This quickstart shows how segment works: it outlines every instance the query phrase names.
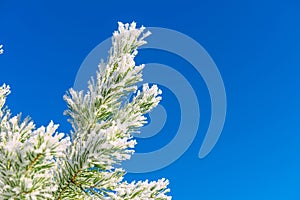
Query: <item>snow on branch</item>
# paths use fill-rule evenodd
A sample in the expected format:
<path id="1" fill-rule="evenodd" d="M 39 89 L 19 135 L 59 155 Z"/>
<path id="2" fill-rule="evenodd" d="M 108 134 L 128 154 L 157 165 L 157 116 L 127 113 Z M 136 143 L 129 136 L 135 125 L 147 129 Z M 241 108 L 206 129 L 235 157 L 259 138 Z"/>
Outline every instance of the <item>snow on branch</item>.
<path id="1" fill-rule="evenodd" d="M 156 85 L 150 86 L 145 83 L 140 91 L 137 87 L 138 82 L 142 81 L 142 72 L 144 65 L 136 66 L 134 59 L 137 54 L 137 48 L 146 43 L 145 39 L 150 33 L 145 31 L 145 27 L 137 28 L 135 23 L 125 24 L 119 22 L 119 29 L 113 33 L 111 48 L 106 62 L 101 61 L 95 79 L 90 79 L 87 92 L 70 89 L 64 97 L 69 109 L 65 111 L 73 128 L 69 137 L 57 131 L 58 126 L 51 121 L 48 126 L 36 128 L 34 123 L 28 118 L 22 119 L 21 115 L 12 116 L 8 108 L 4 107 L 7 95 L 11 92 L 9 86 L 4 84 L 0 89 L 0 199 L 69 199 L 142 200 L 168 200 L 172 198 L 166 194 L 170 191 L 167 187 L 169 183 L 165 178 L 156 181 L 141 181 L 128 183 L 122 179 L 126 172 L 120 167 L 121 161 L 129 159 L 134 152 L 136 142 L 133 138 L 132 133 L 136 133 L 146 122 L 144 115 L 157 106 L 161 99 L 161 91 Z"/>

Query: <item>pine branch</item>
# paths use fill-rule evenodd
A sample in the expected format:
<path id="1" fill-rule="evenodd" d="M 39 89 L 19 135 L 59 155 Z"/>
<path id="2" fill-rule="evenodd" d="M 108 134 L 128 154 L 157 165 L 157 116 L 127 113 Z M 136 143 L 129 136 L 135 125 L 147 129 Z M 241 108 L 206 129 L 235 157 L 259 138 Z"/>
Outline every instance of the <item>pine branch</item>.
<path id="1" fill-rule="evenodd" d="M 155 84 L 151 87 L 144 83 L 142 90 L 137 90 L 137 83 L 142 80 L 142 71 L 144 65 L 136 66 L 134 58 L 137 54 L 137 48 L 146 43 L 144 39 L 151 33 L 144 33 L 144 27 L 136 28 L 136 23 L 128 24 L 119 23 L 119 30 L 113 33 L 112 46 L 106 63 L 102 61 L 96 74 L 96 80 L 92 79 L 88 82 L 88 92 L 70 90 L 64 97 L 69 109 L 64 113 L 69 116 L 73 128 L 70 138 L 56 131 L 58 127 L 51 121 L 48 126 L 36 129 L 34 124 L 28 117 L 21 121 L 21 115 L 13 116 L 7 108 L 3 108 L 6 98 L 10 91 L 8 86 L 4 85 L 0 88 L 0 160 L 0 199 L 50 199 L 63 200 L 67 199 L 140 200 L 170 200 L 167 187 L 168 181 L 164 179 L 150 182 L 146 181 L 128 183 L 122 179 L 126 171 L 120 168 L 115 168 L 124 160 L 128 160 L 134 152 L 135 141 L 132 134 L 139 132 L 139 128 L 147 122 L 144 115 L 156 107 L 161 99 L 161 92 Z"/>

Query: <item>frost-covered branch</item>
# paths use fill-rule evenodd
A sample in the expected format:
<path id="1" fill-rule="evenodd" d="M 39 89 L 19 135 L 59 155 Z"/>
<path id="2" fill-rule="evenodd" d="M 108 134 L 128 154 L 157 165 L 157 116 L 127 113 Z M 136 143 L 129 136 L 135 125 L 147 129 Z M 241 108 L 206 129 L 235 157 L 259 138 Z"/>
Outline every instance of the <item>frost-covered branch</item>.
<path id="1" fill-rule="evenodd" d="M 68 138 L 62 139 L 63 134 L 56 132 L 58 125 L 54 125 L 52 121 L 47 127 L 42 127 L 35 129 L 34 123 L 27 118 L 21 122 L 21 115 L 11 117 L 11 113 L 7 108 L 3 109 L 6 97 L 9 93 L 9 86 L 3 85 L 0 89 L 0 161 L 0 199 L 52 199 L 53 193 L 57 188 L 57 184 L 53 178 L 59 165 L 59 162 L 55 161 L 65 157 L 66 152 L 66 148 L 69 144 Z"/>
<path id="2" fill-rule="evenodd" d="M 136 66 L 134 59 L 137 54 L 137 48 L 146 43 L 145 39 L 150 33 L 144 31 L 145 27 L 137 28 L 135 23 L 127 24 L 119 23 L 119 30 L 113 33 L 112 44 L 108 58 L 106 62 L 102 61 L 96 74 L 96 79 L 90 78 L 87 92 L 71 89 L 64 97 L 69 109 L 65 112 L 73 128 L 70 139 L 63 134 L 57 132 L 58 126 L 51 121 L 48 126 L 36 129 L 34 124 L 28 117 L 21 121 L 21 115 L 13 116 L 7 108 L 3 108 L 6 98 L 10 91 L 8 86 L 4 85 L 0 88 L 0 157 L 2 161 L 0 165 L 0 199 L 68 199 L 143 200 L 168 200 L 172 198 L 168 194 L 168 180 L 164 179 L 156 181 L 142 181 L 127 183 L 123 178 L 125 171 L 118 166 L 123 161 L 129 159 L 134 152 L 135 141 L 132 134 L 139 132 L 139 128 L 147 122 L 144 115 L 156 107 L 161 99 L 161 92 L 156 85 L 150 86 L 145 83 L 140 91 L 137 87 L 137 83 L 142 81 L 142 71 L 144 65 Z"/>
<path id="3" fill-rule="evenodd" d="M 107 62 L 101 62 L 96 75 L 96 81 L 92 78 L 89 82 L 88 91 L 85 95 L 83 91 L 77 92 L 71 89 L 65 99 L 70 109 L 65 112 L 69 116 L 74 129 L 72 136 L 74 139 L 74 144 L 71 153 L 72 157 L 83 158 L 89 162 L 87 166 L 82 165 L 76 166 L 76 171 L 84 171 L 92 176 L 98 173 L 115 173 L 114 166 L 124 160 L 130 159 L 130 157 L 134 151 L 133 148 L 136 143 L 132 138 L 132 133 L 136 131 L 147 122 L 144 115 L 153 109 L 159 103 L 161 91 L 154 85 L 150 88 L 146 83 L 141 91 L 137 91 L 137 83 L 142 80 L 142 70 L 145 65 L 135 66 L 134 58 L 137 54 L 137 48 L 146 43 L 144 39 L 151 33 L 148 32 L 144 33 L 144 27 L 137 29 L 135 23 L 130 24 L 125 24 L 119 23 L 119 30 L 113 33 L 112 46 L 109 57 Z M 100 180 L 94 180 L 95 184 L 91 186 L 97 189 L 97 194 L 117 199 L 117 188 L 124 188 L 125 182 L 121 182 L 120 176 L 123 174 L 118 172 L 118 178 L 108 180 L 115 180 L 107 182 L 107 185 L 103 185 L 104 182 Z M 88 148 L 89 155 L 78 155 L 79 149 Z M 135 93 L 131 101 L 128 101 L 129 94 Z M 136 187 L 141 189 L 141 194 L 146 192 L 142 187 Z M 78 181 L 83 185 L 88 185 L 83 181 Z M 98 170 L 87 170 L 90 168 L 95 168 Z M 131 185 L 142 184 L 140 183 L 131 183 Z M 166 195 L 164 199 L 170 199 Z M 167 181 L 163 181 L 167 186 Z M 165 190 L 161 190 L 163 195 Z M 143 184 L 148 185 L 145 181 Z M 147 198 L 151 199 L 149 195 Z"/>

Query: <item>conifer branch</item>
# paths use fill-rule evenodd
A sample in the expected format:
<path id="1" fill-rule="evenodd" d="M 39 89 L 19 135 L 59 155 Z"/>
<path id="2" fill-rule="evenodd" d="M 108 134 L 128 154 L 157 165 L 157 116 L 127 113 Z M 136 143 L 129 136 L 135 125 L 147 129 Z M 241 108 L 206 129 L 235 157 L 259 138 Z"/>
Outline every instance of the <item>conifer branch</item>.
<path id="1" fill-rule="evenodd" d="M 68 199 L 139 200 L 170 200 L 168 185 L 169 181 L 165 179 L 149 182 L 148 180 L 128 183 L 122 179 L 126 171 L 118 167 L 122 161 L 129 159 L 134 152 L 135 141 L 132 134 L 139 132 L 139 128 L 143 126 L 147 121 L 144 115 L 156 107 L 161 99 L 161 92 L 156 85 L 150 86 L 145 83 L 140 91 L 136 84 L 142 80 L 142 71 L 144 65 L 136 66 L 134 58 L 137 54 L 137 48 L 146 43 L 145 39 L 150 33 L 144 31 L 145 27 L 137 28 L 134 22 L 130 24 L 119 23 L 119 29 L 113 33 L 112 44 L 108 58 L 106 62 L 102 61 L 96 74 L 96 79 L 90 78 L 87 92 L 71 89 L 64 97 L 69 109 L 65 112 L 73 128 L 69 137 L 62 133 L 57 132 L 58 126 L 51 121 L 47 127 L 41 127 L 36 129 L 34 124 L 28 117 L 21 121 L 21 115 L 11 116 L 9 109 L 3 107 L 7 96 L 10 92 L 9 86 L 3 85 L 0 89 L 0 160 L 0 199 L 49 199 L 64 200 Z"/>

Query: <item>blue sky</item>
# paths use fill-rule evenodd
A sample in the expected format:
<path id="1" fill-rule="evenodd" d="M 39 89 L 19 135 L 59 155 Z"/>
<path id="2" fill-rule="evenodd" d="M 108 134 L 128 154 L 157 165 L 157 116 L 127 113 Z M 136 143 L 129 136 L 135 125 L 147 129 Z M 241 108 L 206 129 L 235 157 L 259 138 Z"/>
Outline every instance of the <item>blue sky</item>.
<path id="1" fill-rule="evenodd" d="M 222 76 L 225 85 L 227 98 L 227 113 L 225 125 L 219 141 L 211 153 L 203 159 L 198 159 L 198 152 L 208 126 L 210 117 L 210 105 L 209 96 L 204 82 L 184 60 L 165 52 L 141 51 L 137 62 L 158 62 L 166 64 L 181 72 L 190 82 L 193 88 L 198 91 L 197 96 L 201 106 L 201 120 L 196 138 L 190 147 L 181 158 L 166 168 L 150 173 L 125 175 L 127 179 L 156 179 L 162 176 L 170 179 L 173 199 L 183 200 L 187 199 L 198 200 L 249 200 L 281 199 L 296 200 L 300 199 L 300 130 L 299 126 L 300 98 L 299 90 L 300 56 L 300 4 L 296 1 L 240 1 L 236 0 L 222 1 L 149 1 L 55 1 L 27 1 L 23 2 L 0 0 L 0 44 L 4 44 L 5 54 L 0 55 L 0 82 L 9 84 L 13 90 L 7 102 L 14 114 L 21 112 L 26 116 L 30 115 L 37 125 L 46 125 L 51 119 L 60 124 L 60 130 L 66 132 L 71 128 L 62 113 L 67 108 L 62 98 L 66 90 L 72 87 L 78 70 L 83 60 L 92 49 L 112 34 L 117 27 L 117 21 L 130 22 L 134 20 L 140 25 L 173 29 L 189 36 L 202 45 L 214 60 Z M 138 140 L 137 152 L 145 152 L 158 149 L 172 140 L 180 119 L 180 110 L 173 94 L 166 88 L 162 88 L 164 93 L 162 104 L 169 113 L 166 124 L 162 131 L 152 138 Z"/>

